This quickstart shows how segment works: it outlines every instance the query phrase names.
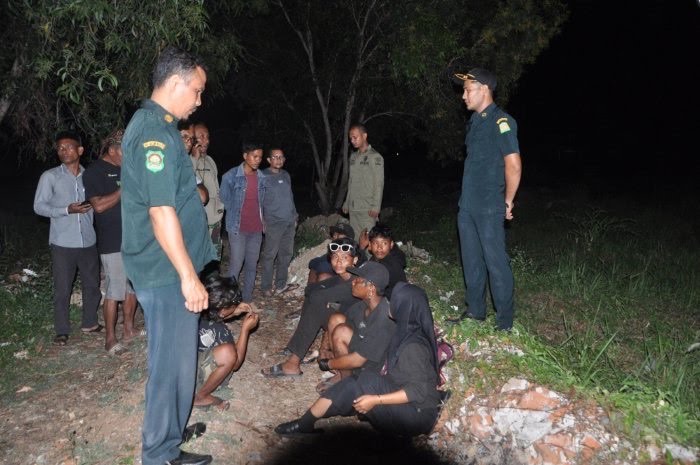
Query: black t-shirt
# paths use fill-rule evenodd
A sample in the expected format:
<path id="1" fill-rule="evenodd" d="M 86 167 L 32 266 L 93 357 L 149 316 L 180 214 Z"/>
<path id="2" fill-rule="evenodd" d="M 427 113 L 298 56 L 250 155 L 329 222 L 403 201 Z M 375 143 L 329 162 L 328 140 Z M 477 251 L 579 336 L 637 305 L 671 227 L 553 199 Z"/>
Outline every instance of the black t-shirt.
<path id="1" fill-rule="evenodd" d="M 101 159 L 97 159 L 88 167 L 83 175 L 83 181 L 86 199 L 111 194 L 120 188 L 121 168 Z M 94 212 L 96 235 L 97 233 L 97 249 L 100 254 L 107 254 L 120 252 L 122 231 L 121 224 L 121 206 L 120 201 L 111 208 L 101 213 Z"/>
<path id="2" fill-rule="evenodd" d="M 386 257 L 378 261 L 374 256 L 370 260 L 380 263 L 386 267 L 389 273 L 389 283 L 383 294 L 385 296 L 389 299 L 391 298 L 391 294 L 396 283 L 401 282 L 406 282 L 407 278 L 404 270 L 406 266 L 406 258 L 404 252 L 399 247 L 395 245 Z"/>
<path id="3" fill-rule="evenodd" d="M 395 330 L 395 322 L 389 318 L 389 302 L 383 297 L 379 304 L 369 315 L 365 317 L 366 304 L 361 301 L 350 307 L 347 313 L 347 322 L 353 326 L 354 331 L 349 346 L 350 353 L 356 352 L 367 360 L 361 369 L 379 372 L 386 358 L 386 351 Z"/>

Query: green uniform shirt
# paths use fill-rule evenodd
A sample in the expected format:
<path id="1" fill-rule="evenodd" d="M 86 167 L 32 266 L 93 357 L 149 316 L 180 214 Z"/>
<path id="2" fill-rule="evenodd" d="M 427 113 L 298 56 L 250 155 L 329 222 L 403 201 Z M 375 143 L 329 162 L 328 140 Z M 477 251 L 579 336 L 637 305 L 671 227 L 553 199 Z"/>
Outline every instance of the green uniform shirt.
<path id="1" fill-rule="evenodd" d="M 505 164 L 504 157 L 514 153 L 520 153 L 517 135 L 517 124 L 514 118 L 493 103 L 481 112 L 474 112 L 469 121 L 465 138 L 465 143 L 467 156 L 465 160 L 461 195 L 458 207 L 467 211 L 482 211 L 505 212 Z"/>
<path id="2" fill-rule="evenodd" d="M 197 273 L 215 257 L 214 251 L 208 231 L 206 215 L 197 192 L 194 173 L 190 159 L 186 152 L 177 127 L 177 119 L 151 100 L 144 100 L 141 108 L 135 113 L 126 129 L 122 144 L 123 154 L 121 183 L 122 187 L 121 199 L 123 232 L 122 241 L 122 254 L 126 273 L 135 289 L 153 288 L 178 283 L 179 276 L 155 237 L 149 213 L 149 207 L 170 206 L 175 209 L 181 227 L 186 248 Z"/>
<path id="3" fill-rule="evenodd" d="M 382 200 L 384 181 L 384 164 L 382 156 L 370 146 L 365 153 L 360 153 L 359 150 L 352 153 L 349 160 L 349 170 L 348 193 L 342 209 L 357 211 L 380 211 Z"/>

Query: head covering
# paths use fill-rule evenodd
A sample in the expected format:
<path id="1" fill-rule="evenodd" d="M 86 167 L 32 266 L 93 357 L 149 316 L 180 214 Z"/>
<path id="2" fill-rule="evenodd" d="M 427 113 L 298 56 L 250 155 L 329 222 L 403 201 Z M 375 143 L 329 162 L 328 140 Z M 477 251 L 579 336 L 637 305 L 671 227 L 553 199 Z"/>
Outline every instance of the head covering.
<path id="1" fill-rule="evenodd" d="M 351 267 L 347 268 L 347 272 L 365 279 L 374 285 L 379 295 L 383 295 L 389 282 L 389 273 L 386 267 L 378 262 L 368 261 L 357 267 Z"/>
<path id="2" fill-rule="evenodd" d="M 497 76 L 488 70 L 481 68 L 473 68 L 466 74 L 455 73 L 454 76 L 461 81 L 465 81 L 469 80 L 476 81 L 489 87 L 489 88 L 493 93 L 496 89 L 497 83 Z"/>
<path id="3" fill-rule="evenodd" d="M 417 342 L 424 344 L 428 347 L 432 355 L 431 360 L 436 376 L 439 371 L 437 356 L 437 345 L 434 330 L 434 324 L 426 293 L 420 287 L 404 282 L 400 282 L 395 285 L 392 293 L 390 302 L 391 314 L 396 323 L 396 329 L 387 349 L 387 372 L 391 372 L 398 362 L 402 350 L 408 343 Z"/>
<path id="4" fill-rule="evenodd" d="M 339 222 L 335 225 L 330 227 L 330 234 L 339 233 L 351 239 L 355 240 L 355 234 L 354 230 L 350 224 L 342 222 Z"/>

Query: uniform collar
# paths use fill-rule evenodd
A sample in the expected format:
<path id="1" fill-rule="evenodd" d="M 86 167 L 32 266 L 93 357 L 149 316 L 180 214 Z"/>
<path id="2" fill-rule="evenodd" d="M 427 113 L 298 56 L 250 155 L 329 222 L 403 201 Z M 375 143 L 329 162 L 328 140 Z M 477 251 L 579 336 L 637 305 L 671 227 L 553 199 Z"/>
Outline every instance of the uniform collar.
<path id="1" fill-rule="evenodd" d="M 483 111 L 479 112 L 474 111 L 471 117 L 471 121 L 477 122 L 485 120 L 493 115 L 497 107 L 495 102 L 490 103 Z"/>
<path id="2" fill-rule="evenodd" d="M 154 101 L 150 99 L 144 99 L 142 102 L 141 107 L 148 110 L 152 111 L 161 117 L 165 123 L 170 125 L 177 126 L 178 122 L 178 119 L 170 113 L 165 110 L 164 108 Z"/>

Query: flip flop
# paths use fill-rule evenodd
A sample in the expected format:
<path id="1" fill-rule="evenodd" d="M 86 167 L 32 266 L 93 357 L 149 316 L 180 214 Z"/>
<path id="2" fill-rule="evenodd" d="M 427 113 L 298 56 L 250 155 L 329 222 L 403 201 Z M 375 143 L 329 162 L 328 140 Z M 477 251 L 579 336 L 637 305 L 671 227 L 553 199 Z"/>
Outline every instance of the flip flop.
<path id="1" fill-rule="evenodd" d="M 319 352 L 318 350 L 314 350 L 305 357 L 304 358 L 301 363 L 304 364 L 309 364 L 315 362 L 319 357 Z"/>
<path id="2" fill-rule="evenodd" d="M 109 355 L 113 356 L 117 356 L 117 357 L 122 355 L 129 351 L 127 347 L 122 344 L 121 342 L 118 342 L 107 351 Z"/>
<path id="3" fill-rule="evenodd" d="M 97 333 L 101 332 L 104 328 L 101 324 L 97 324 L 95 327 L 86 329 L 87 328 L 81 328 L 81 332 L 85 334 L 90 333 Z"/>
<path id="4" fill-rule="evenodd" d="M 209 411 L 212 407 L 216 407 L 220 411 L 227 411 L 230 407 L 230 403 L 218 397 L 212 396 L 214 399 L 213 403 L 202 405 L 193 405 L 193 408 L 204 411 Z"/>
<path id="5" fill-rule="evenodd" d="M 322 394 L 333 385 L 337 384 L 338 381 L 331 381 L 329 378 L 318 383 L 316 387 L 316 391 L 318 394 Z"/>
<path id="6" fill-rule="evenodd" d="M 66 345 L 68 340 L 69 336 L 64 334 L 58 334 L 60 335 L 56 335 L 53 341 L 54 345 L 64 346 Z"/>
<path id="7" fill-rule="evenodd" d="M 295 373 L 285 373 L 282 367 L 282 363 L 280 363 L 270 367 L 266 372 L 263 368 L 260 372 L 267 378 L 272 378 L 293 377 L 299 377 L 303 375 L 303 372 Z"/>

